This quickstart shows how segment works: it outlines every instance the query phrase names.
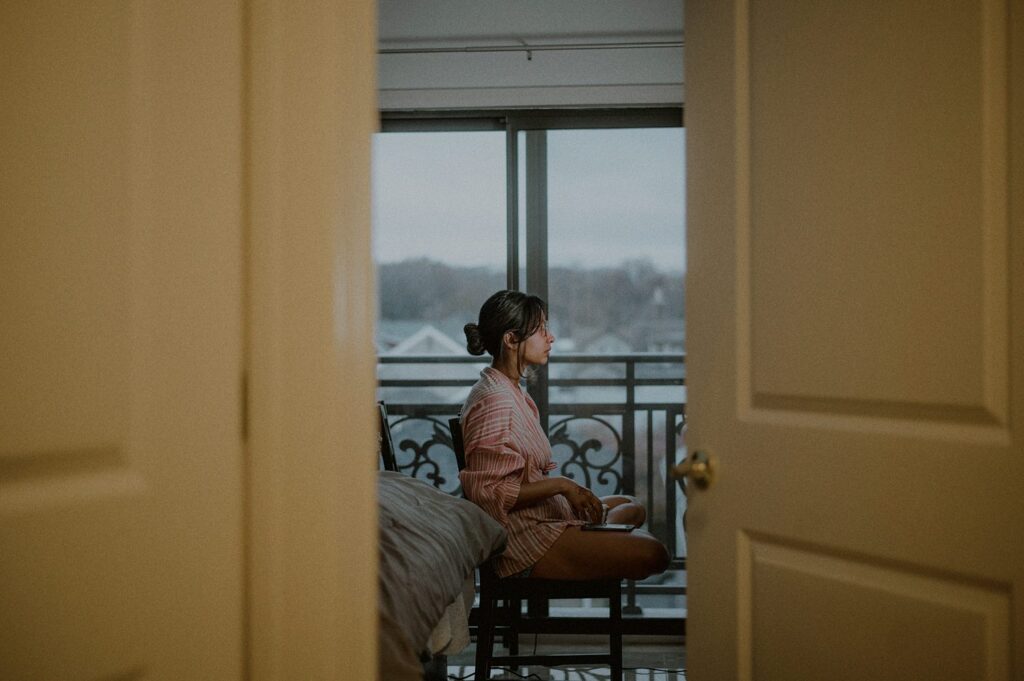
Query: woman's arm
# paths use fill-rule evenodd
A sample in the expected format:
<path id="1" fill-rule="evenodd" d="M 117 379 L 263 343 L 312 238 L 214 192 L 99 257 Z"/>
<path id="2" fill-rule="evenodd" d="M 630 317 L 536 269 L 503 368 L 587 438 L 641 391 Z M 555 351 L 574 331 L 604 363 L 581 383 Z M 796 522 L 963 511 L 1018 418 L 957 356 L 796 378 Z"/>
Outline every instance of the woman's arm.
<path id="1" fill-rule="evenodd" d="M 562 477 L 555 477 L 531 483 L 522 483 L 519 490 L 519 494 L 512 508 L 514 510 L 533 505 L 548 498 L 561 494 L 566 498 L 579 518 L 593 522 L 600 522 L 603 515 L 601 500 L 589 490 L 579 485 L 570 479 Z"/>

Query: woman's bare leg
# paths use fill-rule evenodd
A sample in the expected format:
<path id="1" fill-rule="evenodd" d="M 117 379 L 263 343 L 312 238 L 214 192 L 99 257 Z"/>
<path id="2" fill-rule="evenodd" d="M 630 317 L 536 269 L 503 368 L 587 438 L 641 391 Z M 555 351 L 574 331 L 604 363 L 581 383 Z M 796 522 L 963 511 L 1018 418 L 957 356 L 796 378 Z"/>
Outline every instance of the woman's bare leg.
<path id="1" fill-rule="evenodd" d="M 641 529 L 628 532 L 605 532 L 583 531 L 577 526 L 569 526 L 548 551 L 534 566 L 531 576 L 539 578 L 581 580 L 616 578 L 639 580 L 665 571 L 670 563 L 667 548 L 653 536 Z"/>
<path id="2" fill-rule="evenodd" d="M 639 528 L 646 521 L 646 509 L 633 497 L 622 495 L 600 497 L 601 502 L 609 507 L 607 522 L 615 524 L 629 524 Z"/>

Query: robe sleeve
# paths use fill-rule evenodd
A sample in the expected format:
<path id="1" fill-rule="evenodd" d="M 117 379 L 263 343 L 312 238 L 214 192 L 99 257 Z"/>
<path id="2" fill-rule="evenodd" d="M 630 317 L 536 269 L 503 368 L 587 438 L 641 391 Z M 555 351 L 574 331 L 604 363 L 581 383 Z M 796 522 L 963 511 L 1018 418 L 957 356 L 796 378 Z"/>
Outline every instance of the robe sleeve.
<path id="1" fill-rule="evenodd" d="M 466 497 L 475 503 L 503 525 L 507 524 L 508 513 L 517 501 L 526 465 L 526 457 L 511 447 L 511 426 L 514 404 L 510 396 L 495 394 L 484 398 L 473 405 L 462 417 L 463 438 L 466 457 L 466 466 L 460 474 L 460 480 Z"/>

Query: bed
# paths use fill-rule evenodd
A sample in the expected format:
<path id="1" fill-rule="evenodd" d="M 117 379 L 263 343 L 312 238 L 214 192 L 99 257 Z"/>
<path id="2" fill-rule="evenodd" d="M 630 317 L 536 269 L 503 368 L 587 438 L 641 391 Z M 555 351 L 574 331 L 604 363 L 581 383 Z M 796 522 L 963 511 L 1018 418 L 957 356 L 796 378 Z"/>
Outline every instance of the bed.
<path id="1" fill-rule="evenodd" d="M 424 674 L 423 662 L 432 656 L 456 653 L 469 643 L 468 614 L 473 602 L 474 568 L 505 547 L 506 531 L 481 509 L 467 500 L 444 493 L 425 482 L 393 471 L 380 471 L 378 481 L 380 541 L 379 588 L 379 678 L 389 681 L 420 681 Z"/>

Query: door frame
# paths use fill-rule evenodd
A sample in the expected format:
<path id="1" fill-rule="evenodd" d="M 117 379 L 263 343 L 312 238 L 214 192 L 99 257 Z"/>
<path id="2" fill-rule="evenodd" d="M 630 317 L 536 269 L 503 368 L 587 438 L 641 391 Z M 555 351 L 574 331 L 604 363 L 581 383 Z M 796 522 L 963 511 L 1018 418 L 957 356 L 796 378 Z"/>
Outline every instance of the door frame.
<path id="1" fill-rule="evenodd" d="M 376 128 L 376 1 L 370 0 L 294 4 L 277 0 L 254 0 L 246 5 L 247 88 L 245 96 L 247 239 L 242 245 L 247 257 L 245 316 L 246 487 L 247 679 L 267 680 L 377 677 L 377 575 L 376 467 L 374 434 L 375 354 L 372 340 L 376 314 L 376 295 L 370 245 L 370 144 Z"/>

